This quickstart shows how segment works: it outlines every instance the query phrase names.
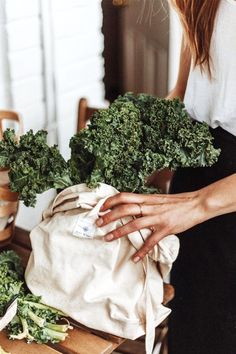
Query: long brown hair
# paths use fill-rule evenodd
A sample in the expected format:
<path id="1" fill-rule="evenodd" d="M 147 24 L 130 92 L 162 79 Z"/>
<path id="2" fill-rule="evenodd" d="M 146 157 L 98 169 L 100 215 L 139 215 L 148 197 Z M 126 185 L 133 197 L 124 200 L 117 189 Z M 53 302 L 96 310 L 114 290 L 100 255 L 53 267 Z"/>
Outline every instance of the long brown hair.
<path id="1" fill-rule="evenodd" d="M 194 66 L 200 65 L 201 70 L 207 69 L 207 70 L 211 77 L 211 68 L 210 45 L 217 11 L 219 6 L 220 0 L 171 0 L 171 2 L 177 10 L 180 16 L 184 31 L 186 43 L 189 45 L 193 58 L 193 62 Z"/>

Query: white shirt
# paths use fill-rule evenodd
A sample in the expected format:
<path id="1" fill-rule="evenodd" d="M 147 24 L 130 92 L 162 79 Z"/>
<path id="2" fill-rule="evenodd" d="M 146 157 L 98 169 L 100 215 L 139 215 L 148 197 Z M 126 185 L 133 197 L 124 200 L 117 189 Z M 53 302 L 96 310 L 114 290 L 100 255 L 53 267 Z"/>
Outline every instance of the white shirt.
<path id="1" fill-rule="evenodd" d="M 210 54 L 213 62 L 212 69 L 212 78 L 211 80 L 205 70 L 202 74 L 198 65 L 195 69 L 191 68 L 188 80 L 184 101 L 187 110 L 191 117 L 199 121 L 203 121 L 213 128 L 219 126 L 236 136 L 236 0 L 221 0 L 215 21 L 215 25 L 211 42 Z"/>

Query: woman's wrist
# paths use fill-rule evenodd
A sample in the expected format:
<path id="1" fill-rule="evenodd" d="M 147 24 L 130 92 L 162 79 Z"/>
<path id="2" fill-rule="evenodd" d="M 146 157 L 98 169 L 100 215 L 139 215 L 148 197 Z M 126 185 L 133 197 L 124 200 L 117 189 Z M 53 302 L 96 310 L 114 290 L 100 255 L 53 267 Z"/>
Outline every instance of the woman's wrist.
<path id="1" fill-rule="evenodd" d="M 207 220 L 214 217 L 236 211 L 236 174 L 230 175 L 232 176 L 227 177 L 199 190 L 199 194 L 200 202 L 204 215 L 204 219 Z"/>
<path id="2" fill-rule="evenodd" d="M 210 218 L 211 218 L 210 213 L 210 209 L 209 209 L 205 206 L 207 205 L 206 201 L 206 197 L 205 192 L 204 194 L 202 190 L 197 190 L 199 191 L 191 192 L 193 196 L 192 203 L 192 214 L 195 219 L 195 224 L 199 224 L 205 221 Z"/>

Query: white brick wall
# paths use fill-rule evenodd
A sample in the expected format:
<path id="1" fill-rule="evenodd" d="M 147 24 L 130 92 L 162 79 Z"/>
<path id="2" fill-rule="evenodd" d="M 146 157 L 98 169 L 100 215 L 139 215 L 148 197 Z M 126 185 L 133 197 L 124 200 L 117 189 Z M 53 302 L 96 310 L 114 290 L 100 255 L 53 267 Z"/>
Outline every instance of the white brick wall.
<path id="1" fill-rule="evenodd" d="M 51 142 L 57 141 L 64 156 L 69 158 L 69 138 L 75 133 L 76 125 L 76 116 L 79 97 L 86 96 L 93 105 L 104 106 L 104 87 L 103 83 L 104 69 L 104 62 L 102 57 L 103 45 L 103 37 L 101 32 L 102 20 L 101 0 L 0 0 L 0 108 L 13 108 L 22 114 L 25 132 L 30 129 L 38 130 L 44 128 L 49 130 L 49 137 Z M 17 224 L 30 230 L 40 219 L 42 210 L 48 202 L 53 193 L 49 192 L 40 197 L 36 209 L 20 207 Z"/>
<path id="2" fill-rule="evenodd" d="M 103 46 L 103 37 L 101 33 L 102 19 L 101 0 L 91 0 L 87 1 L 81 0 L 52 0 L 52 11 L 54 54 L 55 52 L 55 79 L 56 99 L 58 118 L 58 128 L 59 146 L 65 157 L 68 158 L 69 154 L 68 144 L 65 144 L 73 134 L 76 128 L 76 113 L 79 98 L 83 96 L 88 97 L 90 103 L 96 106 L 102 105 L 104 100 L 104 89 L 102 80 L 104 76 L 104 61 L 102 56 Z"/>
<path id="3" fill-rule="evenodd" d="M 9 21 L 35 16 L 39 15 L 39 5 L 40 5 L 38 0 L 20 0 L 22 1 L 16 0 L 6 0 L 5 3 L 7 19 Z"/>
<path id="4" fill-rule="evenodd" d="M 9 52 L 8 58 L 11 69 L 11 80 L 20 80 L 22 79 L 40 75 L 40 77 L 43 73 L 42 52 L 40 46 L 35 46 L 31 48 L 23 49 L 17 51 L 13 51 Z"/>
<path id="5" fill-rule="evenodd" d="M 43 58 L 41 33 L 40 0 L 24 0 L 20 1 L 14 0 L 4 0 L 5 10 L 5 32 L 7 47 L 6 60 L 8 61 L 9 75 L 8 82 L 11 107 L 21 113 L 25 127 L 35 129 L 44 128 L 46 119 L 45 112 L 44 75 L 43 74 Z M 28 116 L 29 111 L 34 116 Z M 32 117 L 37 116 L 37 121 Z M 40 117 L 38 113 L 40 110 Z"/>

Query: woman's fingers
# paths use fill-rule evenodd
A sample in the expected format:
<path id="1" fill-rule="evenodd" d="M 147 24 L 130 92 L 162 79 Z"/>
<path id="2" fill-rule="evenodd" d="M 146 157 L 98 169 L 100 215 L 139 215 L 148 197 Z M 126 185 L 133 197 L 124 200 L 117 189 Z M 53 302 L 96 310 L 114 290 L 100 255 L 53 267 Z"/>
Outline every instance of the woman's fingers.
<path id="1" fill-rule="evenodd" d="M 156 213 L 156 209 L 157 209 L 156 205 L 150 205 L 135 203 L 137 204 L 127 204 L 119 205 L 115 207 L 110 211 L 100 217 L 99 218 L 96 222 L 97 226 L 104 226 L 109 223 L 124 217 L 131 216 L 139 217 L 147 215 L 155 215 Z"/>
<path id="2" fill-rule="evenodd" d="M 150 236 L 148 238 L 145 242 L 143 246 L 136 252 L 132 258 L 135 263 L 139 261 L 145 257 L 153 248 L 160 240 L 166 236 L 163 230 L 159 230 L 155 232 Z"/>
<path id="3" fill-rule="evenodd" d="M 126 216 L 140 216 L 142 210 L 139 204 L 126 204 L 124 205 L 118 206 L 114 208 L 109 212 L 100 217 L 99 218 L 96 223 L 98 227 L 99 226 L 103 226 L 111 222 Z"/>
<path id="4" fill-rule="evenodd" d="M 138 230 L 145 228 L 150 228 L 150 225 L 154 225 L 152 224 L 157 221 L 154 217 L 144 217 L 142 218 L 133 220 L 121 227 L 114 230 L 110 233 L 105 236 L 105 240 L 108 241 L 113 241 L 131 233 Z M 158 230 L 154 231 L 151 236 L 148 237 L 145 242 L 143 246 L 138 250 L 133 257 L 132 256 L 134 262 L 137 262 L 144 258 L 153 248 L 161 239 L 169 234 L 167 230 L 163 227 L 155 225 L 157 226 L 154 228 L 158 227 Z"/>
<path id="5" fill-rule="evenodd" d="M 112 241 L 116 239 L 120 238 L 129 234 L 135 231 L 145 228 L 149 228 L 153 223 L 157 221 L 157 218 L 155 217 L 143 217 L 131 221 L 124 225 L 116 229 L 115 229 L 105 236 L 105 240 L 108 241 Z"/>
<path id="6" fill-rule="evenodd" d="M 104 237 L 107 241 L 111 241 L 127 235 L 135 231 L 145 228 L 150 228 L 154 227 L 156 231 L 146 240 L 144 246 L 133 256 L 137 261 L 137 257 L 142 258 L 164 237 L 170 234 L 178 234 L 206 220 L 205 208 L 201 194 L 197 191 L 172 195 L 141 195 L 129 193 L 121 193 L 116 196 L 109 198 L 104 205 L 104 210 L 108 207 L 112 209 L 96 221 L 98 226 L 103 226 L 111 222 L 126 216 L 136 216 L 136 218 L 125 225 L 113 231 Z M 137 218 L 138 214 L 142 217 Z"/>
<path id="7" fill-rule="evenodd" d="M 120 193 L 116 195 L 108 198 L 105 202 L 100 209 L 100 211 L 104 211 L 108 209 L 111 209 L 116 206 L 120 204 L 132 204 L 143 203 L 144 201 L 144 195 L 132 193 Z"/>
<path id="8" fill-rule="evenodd" d="M 187 193 L 183 193 L 174 195 L 156 194 L 145 194 L 125 193 L 120 193 L 116 195 L 108 198 L 104 203 L 100 209 L 100 211 L 104 211 L 108 209 L 111 209 L 121 204 L 160 204 L 173 202 L 177 202 L 183 199 L 187 199 L 188 197 Z"/>

